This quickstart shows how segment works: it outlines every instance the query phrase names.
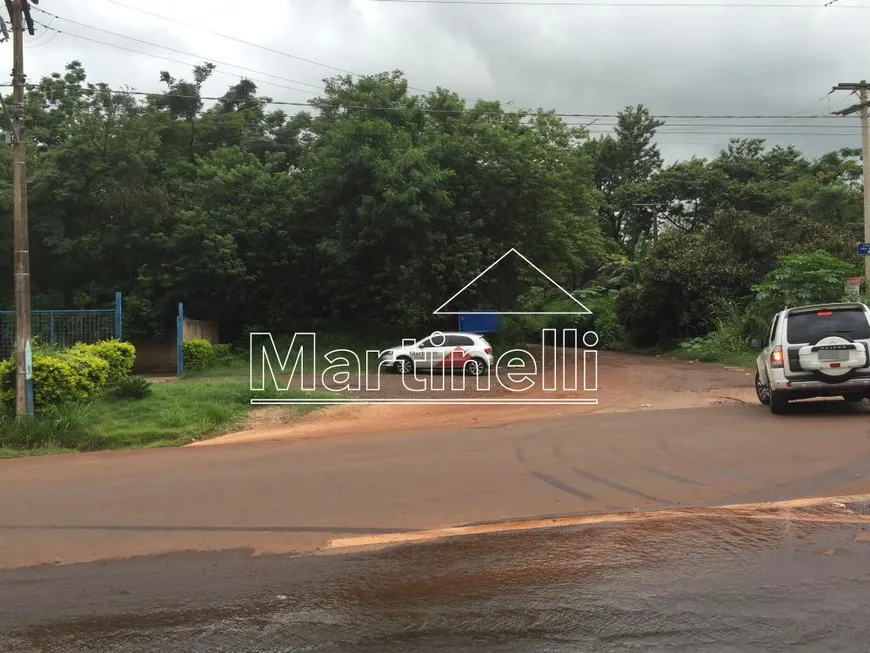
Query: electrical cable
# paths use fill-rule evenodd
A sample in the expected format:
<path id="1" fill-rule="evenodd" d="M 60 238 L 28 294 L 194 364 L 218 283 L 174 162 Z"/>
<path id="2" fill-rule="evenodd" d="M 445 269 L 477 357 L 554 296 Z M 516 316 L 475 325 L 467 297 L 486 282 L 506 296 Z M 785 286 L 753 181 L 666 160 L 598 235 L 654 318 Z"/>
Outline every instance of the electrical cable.
<path id="1" fill-rule="evenodd" d="M 45 29 L 49 29 L 63 35 L 122 50 L 133 53 L 151 57 L 162 60 L 187 66 L 193 66 L 194 64 L 171 58 L 126 47 L 77 34 L 55 28 L 51 28 L 38 21 L 34 21 Z M 318 95 L 318 93 L 308 90 L 260 79 L 216 69 L 214 72 L 218 74 L 227 75 L 239 79 L 248 79 L 257 83 L 278 87 L 310 95 Z"/>
<path id="2" fill-rule="evenodd" d="M 226 66 L 276 79 L 317 89 L 322 91 L 322 85 L 317 85 L 294 79 L 222 61 L 194 53 L 151 42 L 93 26 L 57 15 L 37 7 L 33 7 L 39 12 L 68 23 L 117 37 L 122 38 L 149 46 L 162 49 L 179 54 L 196 58 L 201 60 L 205 60 L 219 65 Z"/>
<path id="3" fill-rule="evenodd" d="M 692 8 L 745 9 L 749 8 L 762 9 L 822 9 L 828 7 L 832 7 L 836 9 L 870 9 L 870 5 L 833 5 L 829 3 L 823 6 L 816 4 L 776 3 L 767 4 L 755 2 L 713 3 L 695 3 L 677 2 L 673 3 L 657 2 L 642 3 L 638 2 L 617 2 L 564 0 L 404 0 L 367 0 L 373 3 L 428 4 L 448 5 L 501 6 L 532 6 L 587 7 L 624 8 Z"/>
<path id="4" fill-rule="evenodd" d="M 117 0 L 106 0 L 110 3 L 163 20 L 194 29 L 199 31 L 275 54 L 358 78 L 365 77 L 365 75 L 290 53 L 209 29 L 196 24 L 183 21 L 124 3 Z M 408 89 L 423 93 L 433 93 L 432 89 L 427 89 L 408 85 Z M 464 98 L 465 101 L 473 103 L 476 99 Z"/>
<path id="5" fill-rule="evenodd" d="M 327 99 L 323 104 L 329 108 L 365 111 L 407 111 L 417 113 L 448 115 L 459 115 L 471 113 L 478 115 L 514 115 L 509 113 L 501 113 L 497 111 L 476 111 L 472 109 L 428 109 L 424 107 L 397 107 L 371 106 L 347 104 L 336 104 L 330 105 Z M 801 118 L 805 119 L 816 118 L 828 120 L 842 120 L 849 116 L 798 116 L 786 114 L 724 115 L 700 114 L 689 115 L 671 114 L 664 114 L 656 115 L 650 114 L 650 118 L 671 119 L 728 120 L 782 120 L 792 118 Z M 131 91 L 107 89 L 110 93 L 127 93 L 133 95 L 148 95 L 194 99 L 198 97 L 202 100 L 221 100 L 221 97 L 213 97 L 186 95 L 176 93 L 170 94 L 157 92 Z M 546 115 L 558 118 L 620 118 L 618 113 L 547 113 Z M 277 100 L 271 100 L 263 104 L 272 104 L 282 106 L 291 106 L 311 108 L 319 108 L 308 102 L 293 102 Z M 535 114 L 531 114 L 527 117 L 533 118 Z"/>

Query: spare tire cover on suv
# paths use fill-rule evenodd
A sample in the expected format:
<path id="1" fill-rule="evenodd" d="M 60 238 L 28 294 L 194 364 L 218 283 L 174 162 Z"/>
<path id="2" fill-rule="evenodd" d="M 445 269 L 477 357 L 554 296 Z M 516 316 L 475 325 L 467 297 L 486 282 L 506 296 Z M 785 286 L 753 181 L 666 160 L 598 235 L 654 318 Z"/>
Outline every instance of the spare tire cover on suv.
<path id="1" fill-rule="evenodd" d="M 844 381 L 855 374 L 858 369 L 867 366 L 867 353 L 864 346 L 843 335 L 832 334 L 823 336 L 813 343 L 800 348 L 799 353 L 800 366 L 805 370 L 813 372 L 822 380 L 830 382 Z"/>

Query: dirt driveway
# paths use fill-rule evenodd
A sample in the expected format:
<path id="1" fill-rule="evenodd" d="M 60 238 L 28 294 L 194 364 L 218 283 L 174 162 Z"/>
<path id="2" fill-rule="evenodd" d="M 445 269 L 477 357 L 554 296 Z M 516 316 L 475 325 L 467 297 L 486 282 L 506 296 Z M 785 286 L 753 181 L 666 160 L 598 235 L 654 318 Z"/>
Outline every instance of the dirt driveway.
<path id="1" fill-rule="evenodd" d="M 552 366 L 545 366 L 535 377 L 536 387 L 522 394 L 522 399 L 597 398 L 598 405 L 352 405 L 328 406 L 292 424 L 287 423 L 284 407 L 265 407 L 255 410 L 247 430 L 188 445 L 192 447 L 341 435 L 357 435 L 414 430 L 418 431 L 460 427 L 485 428 L 563 416 L 688 408 L 757 402 L 754 391 L 752 371 L 745 369 L 657 357 L 605 352 L 600 352 L 598 366 L 598 392 L 582 391 L 583 370 L 578 371 L 580 391 L 574 392 L 543 391 L 540 379 Z M 421 399 L 421 395 L 403 388 L 401 377 L 384 375 L 381 382 L 380 396 Z M 494 380 L 486 396 L 517 400 L 518 395 L 502 388 Z M 477 393 L 471 389 L 450 396 L 472 397 Z M 359 398 L 367 393 L 353 393 Z M 541 352 L 529 350 L 538 357 Z"/>

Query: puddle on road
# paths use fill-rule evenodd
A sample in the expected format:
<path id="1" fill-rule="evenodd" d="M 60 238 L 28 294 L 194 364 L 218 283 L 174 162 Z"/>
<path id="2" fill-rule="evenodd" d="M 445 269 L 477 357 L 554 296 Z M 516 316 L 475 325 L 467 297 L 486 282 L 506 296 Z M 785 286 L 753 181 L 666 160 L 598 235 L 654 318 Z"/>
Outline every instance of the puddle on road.
<path id="1" fill-rule="evenodd" d="M 100 618 L 42 626 L 0 642 L 0 649 L 24 653 L 48 651 L 55 653 L 221 652 L 362 651 L 380 652 L 452 650 L 521 651 L 706 650 L 774 651 L 866 650 L 870 629 L 866 607 L 870 599 L 870 544 L 861 541 L 862 525 L 793 520 L 755 520 L 732 516 L 691 518 L 484 535 L 401 547 L 372 554 L 338 557 L 313 581 L 290 581 L 259 600 L 215 610 Z M 287 578 L 294 578 L 293 565 L 305 564 L 305 559 L 286 559 Z M 853 512 L 866 514 L 866 506 L 852 506 Z"/>

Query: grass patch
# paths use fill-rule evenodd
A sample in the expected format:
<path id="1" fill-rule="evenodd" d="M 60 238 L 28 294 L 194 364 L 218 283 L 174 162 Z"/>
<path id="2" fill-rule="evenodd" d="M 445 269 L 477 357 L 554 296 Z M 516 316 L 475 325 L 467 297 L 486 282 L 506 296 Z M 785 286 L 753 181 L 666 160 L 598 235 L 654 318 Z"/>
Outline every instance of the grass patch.
<path id="1" fill-rule="evenodd" d="M 251 408 L 250 401 L 253 395 L 245 382 L 228 380 L 183 380 L 178 382 L 154 384 L 150 396 L 139 400 L 121 399 L 108 395 L 91 404 L 73 404 L 52 409 L 31 420 L 19 420 L 11 416 L 0 416 L 0 455 L 4 456 L 71 451 L 87 451 L 181 445 L 229 431 L 242 425 Z M 288 417 L 298 417 L 319 407 L 317 406 L 295 406 L 286 412 Z M 280 395 L 287 398 L 312 396 L 304 391 L 289 391 Z"/>
<path id="2" fill-rule="evenodd" d="M 249 375 L 249 361 L 247 357 L 237 356 L 232 356 L 220 360 L 214 364 L 202 370 L 185 371 L 182 377 L 186 379 L 220 378 L 245 377 Z"/>

